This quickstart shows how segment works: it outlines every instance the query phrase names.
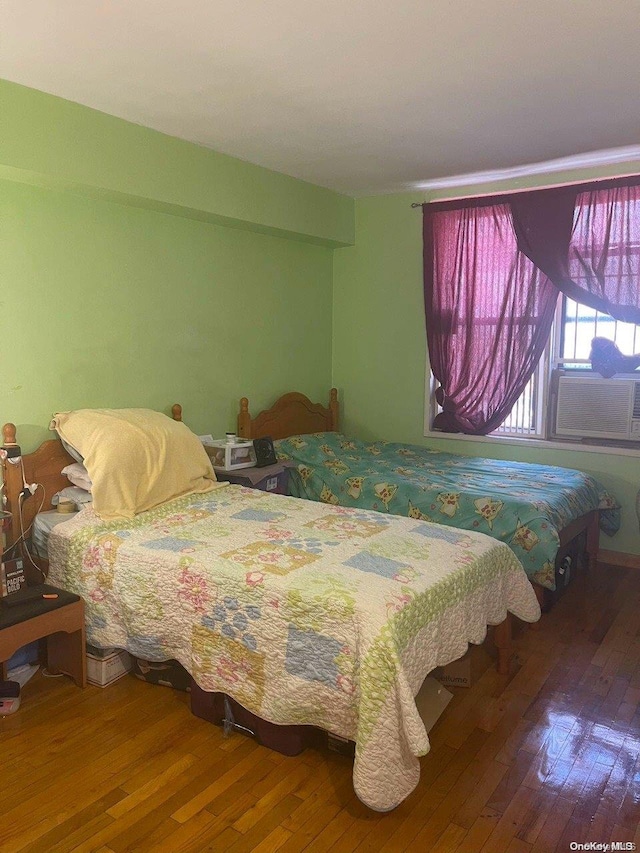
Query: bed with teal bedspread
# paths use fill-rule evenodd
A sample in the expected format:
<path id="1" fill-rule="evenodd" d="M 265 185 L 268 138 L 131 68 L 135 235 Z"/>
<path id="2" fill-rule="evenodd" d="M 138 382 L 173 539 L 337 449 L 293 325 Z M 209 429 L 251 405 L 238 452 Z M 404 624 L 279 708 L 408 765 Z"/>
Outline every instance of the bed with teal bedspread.
<path id="1" fill-rule="evenodd" d="M 385 512 L 485 533 L 508 544 L 520 560 L 529 578 L 549 590 L 555 589 L 555 558 L 560 542 L 559 532 L 576 519 L 599 508 L 601 529 L 612 535 L 620 526 L 620 512 L 617 502 L 596 480 L 579 471 L 557 467 L 444 453 L 424 447 L 380 441 L 367 443 L 333 432 L 308 435 L 297 435 L 275 442 L 278 458 L 295 462 L 289 477 L 289 491 L 292 495 L 326 503 Z"/>

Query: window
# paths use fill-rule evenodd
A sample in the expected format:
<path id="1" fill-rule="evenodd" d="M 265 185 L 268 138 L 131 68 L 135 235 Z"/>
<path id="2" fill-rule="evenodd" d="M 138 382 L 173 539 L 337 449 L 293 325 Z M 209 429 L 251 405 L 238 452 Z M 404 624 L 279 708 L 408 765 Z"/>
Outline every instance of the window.
<path id="1" fill-rule="evenodd" d="M 423 205 L 425 311 L 430 362 L 433 376 L 429 424 L 447 434 L 487 435 L 545 439 L 551 437 L 550 421 L 557 419 L 557 435 L 635 441 L 640 434 L 640 382 L 596 383 L 599 374 L 579 375 L 589 369 L 592 340 L 596 337 L 615 342 L 617 352 L 602 346 L 598 369 L 609 376 L 634 370 L 639 360 L 619 357 L 640 354 L 640 176 L 579 185 L 464 200 L 437 202 Z M 612 399 L 619 393 L 618 425 L 605 431 L 600 412 L 612 413 Z M 633 416 L 627 402 L 634 393 Z"/>
<path id="2" fill-rule="evenodd" d="M 640 326 L 615 320 L 610 316 L 563 296 L 562 301 L 560 319 L 560 330 L 557 363 L 562 363 L 567 367 L 584 367 L 589 365 L 589 357 L 591 342 L 594 337 L 604 337 L 613 340 L 624 354 L 636 353 L 640 348 Z"/>
<path id="3" fill-rule="evenodd" d="M 506 420 L 492 435 L 525 438 L 547 438 L 546 414 L 551 370 L 558 368 L 569 370 L 583 370 L 591 368 L 589 356 L 593 337 L 604 337 L 614 341 L 624 354 L 640 353 L 640 325 L 619 321 L 608 315 L 561 295 L 550 342 L 537 370 L 532 377 Z"/>

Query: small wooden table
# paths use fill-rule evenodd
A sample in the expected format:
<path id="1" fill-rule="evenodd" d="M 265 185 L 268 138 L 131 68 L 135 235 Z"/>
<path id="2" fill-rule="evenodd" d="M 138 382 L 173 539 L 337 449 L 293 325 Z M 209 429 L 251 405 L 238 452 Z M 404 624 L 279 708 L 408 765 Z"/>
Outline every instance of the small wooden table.
<path id="1" fill-rule="evenodd" d="M 63 673 L 68 675 L 81 687 L 86 687 L 86 668 L 84 602 L 79 596 L 64 590 L 45 584 L 29 588 L 40 592 L 40 597 L 8 606 L 0 598 L 0 678 L 6 679 L 6 663 L 18 649 L 34 641 L 46 638 L 47 668 L 53 674 Z M 54 599 L 43 599 L 44 594 L 59 596 Z"/>

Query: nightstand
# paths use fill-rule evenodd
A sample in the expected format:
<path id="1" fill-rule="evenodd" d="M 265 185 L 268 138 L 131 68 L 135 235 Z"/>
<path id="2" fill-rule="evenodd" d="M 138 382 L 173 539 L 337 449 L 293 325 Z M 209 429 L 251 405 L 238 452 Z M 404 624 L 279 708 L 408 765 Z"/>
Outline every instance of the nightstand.
<path id="1" fill-rule="evenodd" d="M 282 462 L 274 465 L 241 469 L 234 471 L 215 471 L 217 480 L 245 486 L 267 492 L 286 495 L 288 483 L 288 469 L 296 463 Z"/>
<path id="2" fill-rule="evenodd" d="M 8 605 L 1 598 L 0 609 L 0 678 L 6 679 L 6 663 L 18 649 L 34 641 L 46 638 L 47 666 L 52 673 L 66 673 L 81 687 L 86 686 L 84 601 L 76 594 L 45 584 L 35 587 L 28 587 L 30 591 L 38 591 L 39 597 Z M 53 599 L 42 598 L 46 595 L 58 595 Z"/>

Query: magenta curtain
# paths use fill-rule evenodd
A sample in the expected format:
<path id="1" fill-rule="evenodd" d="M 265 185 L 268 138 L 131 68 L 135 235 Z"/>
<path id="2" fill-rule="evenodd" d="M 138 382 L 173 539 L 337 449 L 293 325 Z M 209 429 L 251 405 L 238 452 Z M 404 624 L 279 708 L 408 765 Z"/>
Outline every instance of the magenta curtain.
<path id="1" fill-rule="evenodd" d="M 493 431 L 505 420 L 533 372 L 548 340 L 557 299 L 557 290 L 518 247 L 509 205 L 478 203 L 471 207 L 437 210 L 434 205 L 424 205 L 425 295 L 428 346 L 432 372 L 439 384 L 435 395 L 443 411 L 436 416 L 433 427 L 444 431 L 483 435 Z"/>
<path id="2" fill-rule="evenodd" d="M 444 431 L 483 435 L 492 432 L 505 420 L 532 375 L 549 338 L 558 292 L 626 322 L 640 323 L 640 176 L 636 177 L 486 198 L 424 205 L 424 289 L 428 347 L 432 370 L 439 384 L 435 395 L 443 410 L 435 419 L 433 427 Z"/>
<path id="3" fill-rule="evenodd" d="M 622 321 L 640 324 L 640 178 L 626 178 L 604 182 L 514 194 L 508 197 L 519 246 L 538 268 L 544 271 L 558 289 L 569 297 Z"/>

